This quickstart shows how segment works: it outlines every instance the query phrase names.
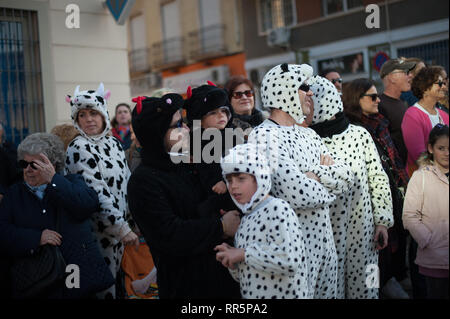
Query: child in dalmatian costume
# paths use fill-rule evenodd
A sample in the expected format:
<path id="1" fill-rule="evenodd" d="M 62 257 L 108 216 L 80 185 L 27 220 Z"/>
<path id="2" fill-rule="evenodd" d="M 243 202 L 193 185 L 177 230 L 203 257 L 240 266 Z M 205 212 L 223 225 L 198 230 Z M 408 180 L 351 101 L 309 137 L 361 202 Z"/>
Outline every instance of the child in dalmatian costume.
<path id="1" fill-rule="evenodd" d="M 334 85 L 328 80 L 318 75 L 311 79 L 314 105 L 314 114 L 311 128 L 319 134 L 333 157 L 339 157 L 350 165 L 355 175 L 355 184 L 351 192 L 351 196 L 339 196 L 330 208 L 330 213 L 339 260 L 339 293 L 340 298 L 363 299 L 371 299 L 378 298 L 378 288 L 368 288 L 366 284 L 367 272 L 367 266 L 371 264 L 378 265 L 378 259 L 377 244 L 380 228 L 384 227 L 386 229 L 393 226 L 392 202 L 388 177 L 384 171 L 375 145 L 368 131 L 362 127 L 350 124 L 343 112 L 343 106 L 340 95 Z"/>
<path id="2" fill-rule="evenodd" d="M 329 214 L 329 205 L 336 199 L 336 195 L 341 194 L 350 188 L 353 182 L 353 174 L 348 166 L 339 162 L 335 157 L 333 165 L 322 165 L 321 157 L 330 153 L 314 130 L 297 125 L 304 120 L 299 90 L 306 84 L 313 71 L 309 65 L 293 65 L 283 64 L 274 67 L 264 77 L 261 88 L 263 105 L 268 108 L 281 110 L 297 123 L 291 126 L 282 126 L 272 120 L 272 116 L 252 131 L 249 137 L 249 142 L 257 145 L 260 150 L 266 154 L 272 170 L 272 185 L 271 194 L 287 201 L 295 211 L 299 219 L 308 255 L 307 261 L 308 269 L 309 298 L 336 298 L 337 272 L 337 256 Z M 319 178 L 320 182 L 308 177 L 311 172 Z M 302 88 L 308 92 L 309 88 Z"/>
<path id="3" fill-rule="evenodd" d="M 72 97 L 67 96 L 66 100 L 71 106 L 71 115 L 74 126 L 81 134 L 70 143 L 67 150 L 66 165 L 66 173 L 81 174 L 87 184 L 97 192 L 100 203 L 100 210 L 92 216 L 93 228 L 105 260 L 115 277 L 119 269 L 123 253 L 123 246 L 121 241 L 134 235 L 127 221 L 127 185 L 130 173 L 121 144 L 115 137 L 109 135 L 110 127 L 110 121 L 106 101 L 110 95 L 109 91 L 105 91 L 102 82 L 97 90 L 80 91 L 78 85 Z M 84 109 L 95 110 L 103 117 L 104 128 L 99 135 L 89 135 L 80 128 L 78 116 L 79 112 Z M 98 294 L 98 298 L 115 298 L 115 285 Z"/>
<path id="4" fill-rule="evenodd" d="M 218 252 L 216 258 L 228 267 L 234 279 L 240 283 L 241 293 L 244 298 L 258 299 L 277 298 L 303 299 L 308 298 L 308 291 L 306 253 L 303 237 L 296 214 L 286 201 L 270 196 L 271 183 L 269 167 L 263 155 L 258 154 L 256 147 L 252 144 L 242 144 L 231 149 L 229 154 L 221 160 L 222 171 L 233 200 L 244 214 L 235 236 L 235 248 L 224 243 L 214 248 Z M 241 196 L 246 192 L 250 201 L 245 203 Z M 251 179 L 251 183 L 245 183 L 246 179 Z M 241 197 L 236 198 L 232 194 L 236 194 Z"/>

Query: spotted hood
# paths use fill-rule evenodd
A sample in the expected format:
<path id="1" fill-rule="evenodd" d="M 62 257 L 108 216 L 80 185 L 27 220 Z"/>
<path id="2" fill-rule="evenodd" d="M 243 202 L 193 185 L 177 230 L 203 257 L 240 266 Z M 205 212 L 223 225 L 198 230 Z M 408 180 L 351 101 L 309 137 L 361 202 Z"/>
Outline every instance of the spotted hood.
<path id="1" fill-rule="evenodd" d="M 316 124 L 328 121 L 334 116 L 339 113 L 343 112 L 343 104 L 339 93 L 333 83 L 327 79 L 317 75 L 310 79 L 311 86 L 311 90 L 314 94 L 312 98 L 314 103 L 314 114 L 312 124 Z"/>
<path id="2" fill-rule="evenodd" d="M 298 91 L 301 85 L 308 82 L 308 80 L 313 74 L 313 70 L 311 66 L 307 64 L 298 65 L 294 64 L 287 64 L 285 63 L 274 67 L 264 76 L 261 86 L 261 92 L 262 102 L 265 107 L 279 109 L 291 115 L 297 123 L 303 122 L 305 116 L 303 114 Z"/>
<path id="3" fill-rule="evenodd" d="M 80 91 L 80 86 L 78 85 L 75 89 L 73 96 L 67 95 L 66 98 L 66 102 L 70 103 L 71 107 L 71 116 L 73 123 L 75 127 L 80 133 L 83 136 L 89 140 L 95 141 L 99 140 L 108 134 L 111 128 L 109 115 L 106 101 L 110 96 L 110 91 L 108 90 L 105 91 L 103 83 L 100 83 L 99 87 L 95 90 Z M 94 136 L 88 136 L 79 126 L 77 122 L 77 117 L 79 111 L 86 108 L 95 110 L 99 112 L 103 117 L 104 122 L 105 126 L 104 130 L 98 135 Z"/>
<path id="4" fill-rule="evenodd" d="M 243 204 L 238 203 L 231 195 L 234 202 L 241 210 L 245 214 L 249 213 L 266 198 L 270 191 L 271 187 L 271 182 L 269 166 L 265 157 L 259 153 L 255 145 L 253 144 L 240 144 L 231 149 L 228 155 L 221 159 L 222 174 L 225 180 L 226 174 L 237 173 L 245 173 L 253 175 L 255 177 L 257 184 L 257 190 L 251 199 L 249 203 Z"/>

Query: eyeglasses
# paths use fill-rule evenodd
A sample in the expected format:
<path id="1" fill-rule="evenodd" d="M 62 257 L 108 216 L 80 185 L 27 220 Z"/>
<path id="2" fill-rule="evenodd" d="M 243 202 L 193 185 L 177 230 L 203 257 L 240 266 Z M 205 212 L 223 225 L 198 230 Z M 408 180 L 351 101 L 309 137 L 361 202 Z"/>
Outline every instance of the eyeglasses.
<path id="1" fill-rule="evenodd" d="M 231 117 L 231 113 L 229 108 L 227 106 L 223 106 L 216 109 L 205 114 L 205 116 L 213 115 L 217 115 L 218 113 L 222 113 L 226 114 L 227 118 L 229 118 Z"/>
<path id="2" fill-rule="evenodd" d="M 436 129 L 441 129 L 445 127 L 449 127 L 447 125 L 440 123 L 436 124 L 434 127 L 438 128 Z"/>
<path id="3" fill-rule="evenodd" d="M 437 82 L 433 84 L 437 84 L 440 88 L 445 84 L 447 83 L 441 80 L 440 80 Z"/>
<path id="4" fill-rule="evenodd" d="M 28 167 L 30 164 L 32 169 L 36 170 L 38 169 L 35 165 L 37 164 L 34 162 L 28 162 L 24 160 L 19 160 L 18 163 L 20 168 L 24 169 Z"/>
<path id="5" fill-rule="evenodd" d="M 334 79 L 329 80 L 334 84 L 337 82 L 342 83 L 343 82 L 342 78 L 338 78 Z"/>
<path id="6" fill-rule="evenodd" d="M 376 93 L 372 94 L 364 94 L 360 97 L 368 96 L 371 97 L 372 101 L 375 102 L 379 97 L 380 96 Z"/>
<path id="7" fill-rule="evenodd" d="M 306 92 L 309 92 L 310 90 L 310 85 L 309 85 L 305 83 L 303 83 L 299 88 L 299 90 Z"/>
<path id="8" fill-rule="evenodd" d="M 244 94 L 247 97 L 253 97 L 254 93 L 252 90 L 248 90 L 241 92 L 242 91 L 237 91 L 233 93 L 232 97 L 238 99 L 242 98 Z"/>

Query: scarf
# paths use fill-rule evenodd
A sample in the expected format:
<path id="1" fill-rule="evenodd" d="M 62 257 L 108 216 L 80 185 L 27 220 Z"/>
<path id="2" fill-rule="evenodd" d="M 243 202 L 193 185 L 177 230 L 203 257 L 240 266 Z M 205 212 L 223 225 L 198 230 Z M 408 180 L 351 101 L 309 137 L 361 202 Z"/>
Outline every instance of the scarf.
<path id="1" fill-rule="evenodd" d="M 312 129 L 322 138 L 326 137 L 330 138 L 334 135 L 337 135 L 345 131 L 348 127 L 350 123 L 348 119 L 343 112 L 336 113 L 335 120 L 327 120 L 323 122 L 312 125 L 309 127 Z"/>
<path id="2" fill-rule="evenodd" d="M 25 182 L 26 186 L 30 189 L 30 191 L 34 194 L 41 200 L 43 199 L 45 190 L 47 188 L 47 184 L 43 184 L 38 186 L 32 186 Z"/>
<path id="3" fill-rule="evenodd" d="M 379 114 L 374 114 L 367 116 L 362 114 L 361 120 L 361 124 L 368 130 L 372 137 L 374 141 L 378 143 L 383 149 L 385 154 L 389 157 L 396 183 L 398 187 L 405 187 L 408 183 L 409 179 L 407 173 L 400 157 L 389 132 L 388 125 L 389 127 L 389 122 L 383 115 Z"/>
<path id="4" fill-rule="evenodd" d="M 261 124 L 264 120 L 262 113 L 262 112 L 254 108 L 251 115 L 240 115 L 236 113 L 233 113 L 233 118 L 236 118 L 240 120 L 241 121 L 248 123 L 251 127 L 255 127 Z"/>
<path id="5" fill-rule="evenodd" d="M 130 127 L 128 126 L 118 126 L 117 128 L 113 128 L 112 130 L 113 136 L 119 139 L 119 141 L 123 143 L 125 138 L 129 133 L 130 131 Z"/>

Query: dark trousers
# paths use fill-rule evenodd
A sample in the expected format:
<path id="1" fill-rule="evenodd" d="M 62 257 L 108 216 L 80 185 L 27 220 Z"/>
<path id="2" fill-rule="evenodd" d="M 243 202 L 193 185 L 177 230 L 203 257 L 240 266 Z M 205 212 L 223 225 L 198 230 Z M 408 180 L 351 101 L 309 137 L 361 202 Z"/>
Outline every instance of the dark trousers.
<path id="1" fill-rule="evenodd" d="M 414 262 L 416 258 L 418 245 L 416 241 L 411 237 L 411 240 L 409 250 L 409 262 L 410 274 L 411 282 L 413 290 L 413 299 L 427 299 L 427 286 L 425 276 L 419 273 L 419 269 L 418 265 Z"/>
<path id="2" fill-rule="evenodd" d="M 425 276 L 423 277 L 425 277 L 427 292 L 427 298 L 430 299 L 449 299 L 449 278 L 436 278 Z"/>

